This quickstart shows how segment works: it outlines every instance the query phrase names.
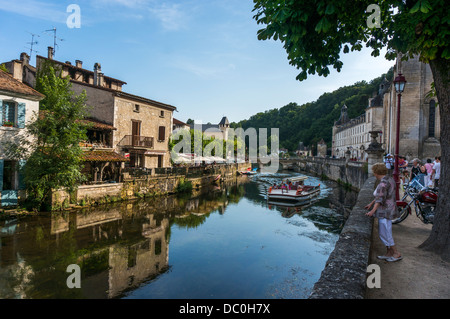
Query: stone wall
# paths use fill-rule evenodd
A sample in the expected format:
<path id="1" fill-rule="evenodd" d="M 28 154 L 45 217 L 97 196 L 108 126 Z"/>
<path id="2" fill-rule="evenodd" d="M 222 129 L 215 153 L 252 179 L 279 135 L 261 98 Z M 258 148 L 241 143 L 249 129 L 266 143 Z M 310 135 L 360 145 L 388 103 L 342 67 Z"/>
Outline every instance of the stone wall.
<path id="1" fill-rule="evenodd" d="M 189 174 L 189 169 L 162 169 L 163 174 L 152 174 L 135 176 L 125 175 L 123 183 L 117 183 L 79 186 L 74 192 L 70 193 L 64 190 L 54 191 L 52 195 L 52 201 L 51 205 L 54 210 L 65 209 L 74 206 L 78 206 L 82 207 L 143 198 L 149 196 L 158 196 L 175 193 L 180 182 L 185 181 L 191 182 L 194 189 L 198 189 L 212 184 L 215 178 L 220 174 L 222 179 L 230 178 L 236 176 L 238 171 L 247 169 L 252 164 L 246 163 L 239 164 L 217 165 L 214 169 L 201 171 L 196 168 L 194 174 Z M 183 174 L 178 173 L 183 172 Z"/>
<path id="2" fill-rule="evenodd" d="M 368 176 L 367 163 L 347 161 L 344 159 L 336 159 L 312 157 L 308 157 L 306 158 L 295 161 L 294 169 L 298 171 L 302 171 L 322 177 L 325 177 L 329 179 L 346 185 L 358 191 L 364 184 Z"/>
<path id="3" fill-rule="evenodd" d="M 151 151 L 159 151 L 163 157 L 163 167 L 170 167 L 170 157 L 168 145 L 168 141 L 172 131 L 172 111 L 156 106 L 149 104 L 151 103 L 138 102 L 125 98 L 120 97 L 115 99 L 115 104 L 114 106 L 116 110 L 115 115 L 114 124 L 117 129 L 114 135 L 113 145 L 118 145 L 125 136 L 132 134 L 132 121 L 140 122 L 140 136 L 154 138 L 154 145 Z M 145 168 L 158 167 L 158 156 L 145 156 Z M 165 127 L 165 135 L 164 140 L 159 140 L 159 127 Z M 136 104 L 139 107 L 136 109 Z"/>
<path id="4" fill-rule="evenodd" d="M 369 218 L 365 215 L 366 211 L 364 207 L 373 200 L 373 193 L 375 186 L 376 179 L 373 176 L 364 183 L 358 196 L 357 202 L 349 216 L 332 253 L 331 253 L 319 280 L 314 287 L 309 299 L 364 299 L 366 289 L 367 271 L 371 246 L 373 218 Z"/>

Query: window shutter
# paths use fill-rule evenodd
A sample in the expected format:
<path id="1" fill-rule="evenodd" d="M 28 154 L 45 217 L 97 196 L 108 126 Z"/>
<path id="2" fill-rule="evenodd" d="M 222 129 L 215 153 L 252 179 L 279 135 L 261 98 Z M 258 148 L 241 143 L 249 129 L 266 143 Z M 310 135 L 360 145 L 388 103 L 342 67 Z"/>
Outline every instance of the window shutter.
<path id="1" fill-rule="evenodd" d="M 19 103 L 18 106 L 18 110 L 17 114 L 18 114 L 17 126 L 20 128 L 25 128 L 25 119 L 26 107 L 25 103 Z"/>
<path id="2" fill-rule="evenodd" d="M 19 190 L 24 190 L 26 188 L 25 185 L 24 176 L 24 172 L 23 172 L 25 164 L 26 164 L 26 160 L 19 160 L 19 167 L 18 171 L 19 183 Z"/>
<path id="3" fill-rule="evenodd" d="M 164 141 L 165 139 L 165 128 L 164 126 L 160 126 L 159 129 L 159 136 L 158 140 L 160 141 Z"/>
<path id="4" fill-rule="evenodd" d="M 3 176 L 4 164 L 4 160 L 2 159 L 0 159 L 0 193 L 3 189 Z"/>
<path id="5" fill-rule="evenodd" d="M 0 126 L 3 125 L 3 102 L 4 101 L 0 100 Z"/>

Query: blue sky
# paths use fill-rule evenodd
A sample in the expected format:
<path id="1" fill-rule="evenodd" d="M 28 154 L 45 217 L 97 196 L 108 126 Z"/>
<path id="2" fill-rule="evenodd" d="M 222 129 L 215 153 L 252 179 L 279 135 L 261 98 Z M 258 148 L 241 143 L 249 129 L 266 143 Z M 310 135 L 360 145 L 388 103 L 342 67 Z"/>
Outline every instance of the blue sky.
<path id="1" fill-rule="evenodd" d="M 234 122 L 245 119 L 258 112 L 281 107 L 291 102 L 301 104 L 314 101 L 322 94 L 361 80 L 369 81 L 387 71 L 395 63 L 382 57 L 372 58 L 369 51 L 357 52 L 343 56 L 344 67 L 340 73 L 333 70 L 331 75 L 325 78 L 312 75 L 304 82 L 294 80 L 299 71 L 289 63 L 281 42 L 257 40 L 256 31 L 261 28 L 252 17 L 253 0 L 123 0 L 59 1 L 37 0 L 0 0 L 0 41 L 3 45 L 0 51 L 0 62 L 18 59 L 21 52 L 29 52 L 30 32 L 39 35 L 36 39 L 39 43 L 33 47 L 41 56 L 47 56 L 47 46 L 53 46 L 52 33 L 43 31 L 56 27 L 59 39 L 55 59 L 61 61 L 71 61 L 73 65 L 77 59 L 83 61 L 83 68 L 92 70 L 96 62 L 101 63 L 104 74 L 125 81 L 124 91 L 175 106 L 179 109 L 173 116 L 185 122 L 189 118 L 217 124 L 224 115 Z M 68 28 L 66 22 L 71 13 L 66 10 L 70 4 L 77 4 L 81 10 L 81 28 Z M 31 61 L 35 65 L 35 52 Z"/>

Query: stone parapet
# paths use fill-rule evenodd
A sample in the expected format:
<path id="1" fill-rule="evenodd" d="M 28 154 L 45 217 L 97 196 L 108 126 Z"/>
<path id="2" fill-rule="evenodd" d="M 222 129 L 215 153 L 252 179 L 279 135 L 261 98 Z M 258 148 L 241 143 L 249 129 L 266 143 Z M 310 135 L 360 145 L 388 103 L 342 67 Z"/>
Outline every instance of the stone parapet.
<path id="1" fill-rule="evenodd" d="M 357 201 L 349 216 L 332 253 L 329 258 L 319 280 L 315 285 L 309 299 L 364 299 L 366 289 L 367 267 L 368 267 L 372 238 L 373 218 L 369 218 L 365 215 L 366 211 L 364 207 L 373 200 L 373 193 L 375 186 L 376 178 L 370 177 L 365 182 L 359 193 Z"/>

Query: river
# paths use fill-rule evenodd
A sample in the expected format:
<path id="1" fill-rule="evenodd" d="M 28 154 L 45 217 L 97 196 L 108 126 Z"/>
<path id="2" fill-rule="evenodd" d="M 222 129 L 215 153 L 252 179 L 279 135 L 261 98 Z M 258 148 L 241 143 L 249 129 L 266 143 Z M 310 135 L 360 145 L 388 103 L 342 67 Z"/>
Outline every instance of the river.
<path id="1" fill-rule="evenodd" d="M 0 298 L 53 299 L 59 298 L 192 299 L 306 299 L 320 275 L 345 223 L 345 214 L 355 202 L 357 194 L 346 190 L 331 182 L 309 177 L 306 184 L 321 185 L 321 193 L 315 202 L 305 207 L 290 208 L 268 204 L 266 197 L 267 188 L 283 177 L 300 174 L 291 172 L 280 172 L 274 175 L 257 175 L 249 177 L 237 177 L 226 183 L 186 195 L 147 199 L 138 201 L 119 203 L 72 212 L 40 215 L 0 221 Z M 68 282 L 73 279 L 70 265 L 78 265 L 80 272 L 80 288 L 69 288 Z"/>

